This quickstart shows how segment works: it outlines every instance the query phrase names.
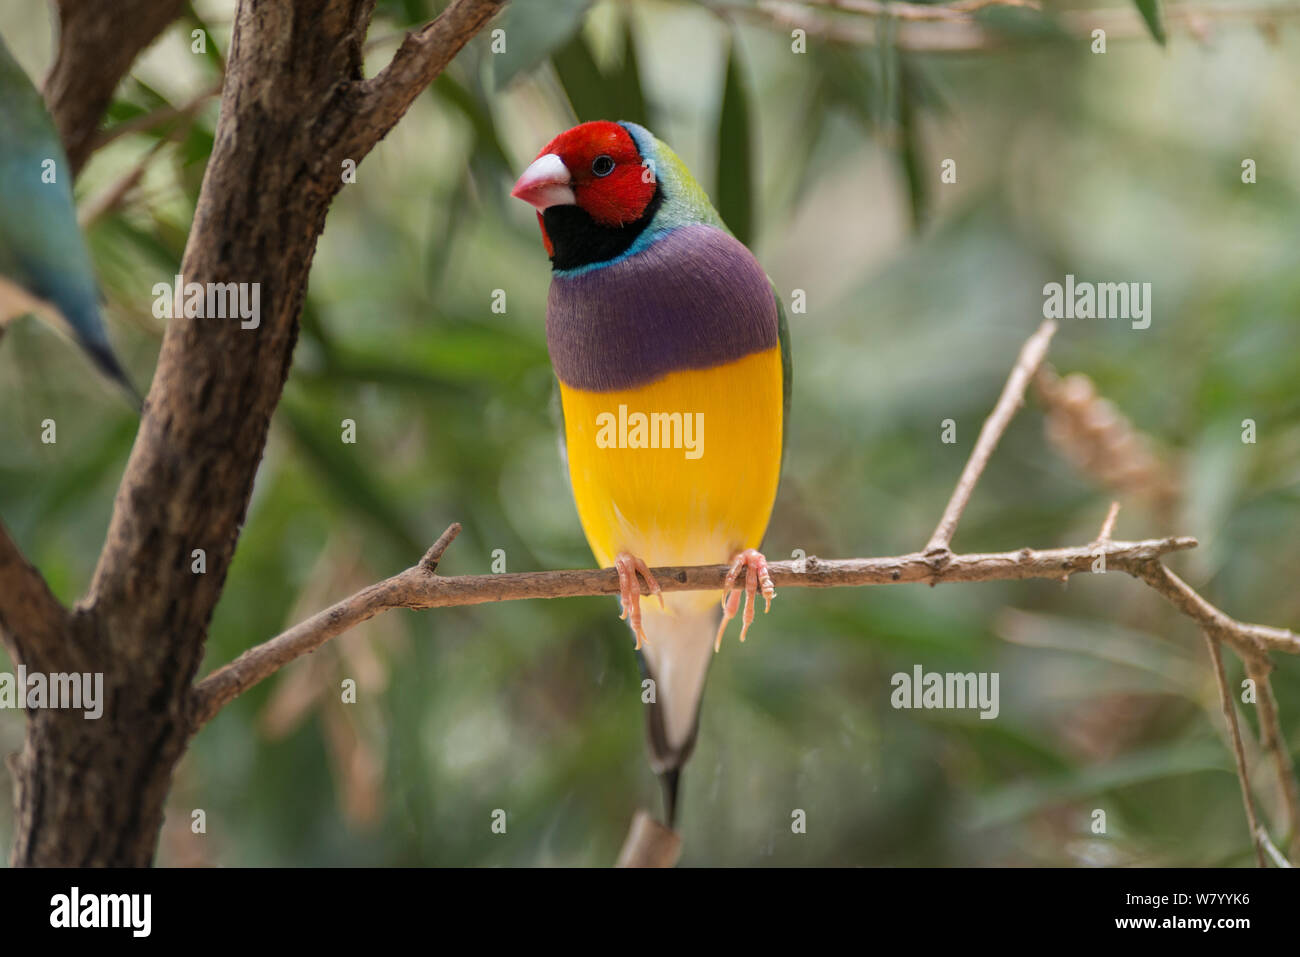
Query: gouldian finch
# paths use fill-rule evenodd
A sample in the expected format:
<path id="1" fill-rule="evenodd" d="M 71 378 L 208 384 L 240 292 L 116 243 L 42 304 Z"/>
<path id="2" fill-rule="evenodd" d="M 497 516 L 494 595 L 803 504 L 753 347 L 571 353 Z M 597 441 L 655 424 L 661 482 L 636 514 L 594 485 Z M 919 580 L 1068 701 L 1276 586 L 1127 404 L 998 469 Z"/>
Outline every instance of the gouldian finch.
<path id="1" fill-rule="evenodd" d="M 775 593 L 764 556 L 758 551 L 773 507 L 782 463 L 791 369 L 785 313 L 772 284 L 752 253 L 730 233 L 704 192 L 672 149 L 635 123 L 599 121 L 577 126 L 552 139 L 520 177 L 511 194 L 536 207 L 544 244 L 553 268 L 546 317 L 548 351 L 558 380 L 567 466 L 581 525 L 599 566 L 618 570 L 623 618 L 628 619 L 651 691 L 646 722 L 651 764 L 663 783 L 667 821 L 674 824 L 680 771 L 695 743 L 706 671 L 744 592 L 741 641 L 753 620 L 756 592 L 761 591 L 768 608 Z M 651 566 L 730 563 L 723 591 L 662 593 Z M 642 583 L 655 601 L 640 604 Z"/>
<path id="2" fill-rule="evenodd" d="M 90 259 L 78 226 L 71 185 L 72 173 L 57 133 L 37 90 L 0 40 L 0 333 L 11 320 L 28 313 L 36 314 L 77 341 L 104 373 L 122 385 L 138 404 L 139 398 L 112 350 L 100 317 L 97 286 Z"/>

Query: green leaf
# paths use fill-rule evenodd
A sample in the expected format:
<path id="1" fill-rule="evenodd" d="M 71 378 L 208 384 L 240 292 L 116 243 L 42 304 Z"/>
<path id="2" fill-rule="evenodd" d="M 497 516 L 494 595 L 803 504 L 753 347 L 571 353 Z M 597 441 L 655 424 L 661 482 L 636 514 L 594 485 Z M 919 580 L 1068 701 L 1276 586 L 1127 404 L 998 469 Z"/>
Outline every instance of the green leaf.
<path id="1" fill-rule="evenodd" d="M 821 72 L 819 78 L 825 93 L 828 105 L 845 107 L 867 133 L 873 131 L 878 123 L 877 98 L 882 83 L 875 64 L 868 62 L 868 54 L 862 50 L 829 44 L 816 62 Z"/>
<path id="2" fill-rule="evenodd" d="M 900 60 L 898 82 L 898 121 L 899 139 L 898 144 L 899 162 L 903 169 L 907 183 L 913 229 L 918 232 L 923 228 L 928 217 L 929 205 L 928 177 L 918 127 L 919 102 L 918 83 L 908 63 Z"/>
<path id="3" fill-rule="evenodd" d="M 977 11 L 975 21 L 986 29 L 997 32 L 1011 40 L 1024 40 L 1049 41 L 1070 39 L 1070 35 L 1056 18 L 1048 12 L 1026 7 L 992 6 Z"/>
<path id="4" fill-rule="evenodd" d="M 492 115 L 486 104 L 482 103 L 471 90 L 456 80 L 448 71 L 444 71 L 429 88 L 438 99 L 460 111 L 473 127 L 476 141 L 475 152 L 481 151 L 484 156 L 499 164 L 502 171 L 510 172 L 511 164 L 500 141 Z"/>
<path id="5" fill-rule="evenodd" d="M 1163 16 L 1159 0 L 1133 0 L 1140 14 L 1146 23 L 1154 39 L 1162 46 L 1166 44 L 1167 38 L 1163 20 Z"/>
<path id="6" fill-rule="evenodd" d="M 93 247 L 102 241 L 118 247 L 125 245 L 142 253 L 154 267 L 160 267 L 165 275 L 172 276 L 179 270 L 183 249 L 177 249 L 160 235 L 155 221 L 153 230 L 140 227 L 120 211 L 97 222 L 91 232 L 90 240 Z"/>
<path id="7" fill-rule="evenodd" d="M 741 242 L 749 246 L 754 233 L 753 212 L 753 156 L 751 146 L 751 119 L 748 93 L 742 73 L 734 40 L 729 51 L 718 127 L 716 191 L 717 206 L 722 219 Z"/>
<path id="8" fill-rule="evenodd" d="M 596 120 L 616 120 L 622 118 L 610 113 L 611 105 L 606 79 L 601 72 L 584 37 L 579 32 L 554 52 L 552 62 L 578 122 L 586 122 Z"/>
<path id="9" fill-rule="evenodd" d="M 617 70 L 605 71 L 600 68 L 585 38 L 580 32 L 554 53 L 551 60 L 579 123 L 594 120 L 629 121 L 647 125 L 647 111 L 630 23 L 625 21 L 622 62 Z"/>
<path id="10" fill-rule="evenodd" d="M 405 25 L 412 29 L 428 20 L 435 11 L 430 11 L 427 4 L 421 0 L 378 0 L 375 11 L 375 17 L 384 17 L 399 25 Z"/>
<path id="11" fill-rule="evenodd" d="M 1008 784 L 975 798 L 969 820 L 973 829 L 1004 825 L 1051 806 L 1065 804 L 1149 782 L 1204 773 L 1232 773 L 1229 760 L 1220 746 L 1206 742 L 1178 742 L 1120 756 L 1106 763 L 1085 766 L 1043 779 Z"/>
<path id="12" fill-rule="evenodd" d="M 448 265 L 458 248 L 458 242 L 471 215 L 470 191 L 470 177 L 468 173 L 460 187 L 450 191 L 450 195 L 437 195 L 433 197 L 430 234 L 426 259 L 425 280 L 431 296 L 436 296 Z M 483 141 L 476 137 L 471 164 L 496 164 L 484 159 Z"/>
<path id="13" fill-rule="evenodd" d="M 619 102 L 619 118 L 646 126 L 650 125 L 647 104 L 641 82 L 639 64 L 637 57 L 635 39 L 632 31 L 630 18 L 625 18 L 623 36 L 623 54 L 621 70 L 612 78 L 612 87 Z"/>
<path id="14" fill-rule="evenodd" d="M 82 456 L 57 471 L 52 471 L 50 479 L 40 490 L 40 504 L 36 512 L 38 524 L 59 520 L 84 503 L 89 489 L 98 488 L 112 470 L 121 468 L 139 425 L 135 418 L 122 418 L 115 423 L 109 421 L 102 440 L 87 449 Z"/>
<path id="15" fill-rule="evenodd" d="M 131 98 L 135 101 L 140 103 L 150 110 L 157 109 L 161 107 L 172 107 L 174 104 L 155 88 L 137 77 L 130 77 L 131 83 L 126 89 L 129 94 L 134 94 Z"/>
<path id="16" fill-rule="evenodd" d="M 115 99 L 110 104 L 105 113 L 104 124 L 109 130 L 116 125 L 147 114 L 147 110 L 138 104 L 125 99 Z"/>
<path id="17" fill-rule="evenodd" d="M 553 51 L 567 42 L 579 29 L 592 0 L 532 0 L 532 2 L 513 3 L 508 6 L 500 22 L 500 29 L 504 30 L 505 52 L 493 55 L 493 73 L 496 87 L 500 89 L 510 83 L 517 75 L 531 71 L 544 62 Z"/>

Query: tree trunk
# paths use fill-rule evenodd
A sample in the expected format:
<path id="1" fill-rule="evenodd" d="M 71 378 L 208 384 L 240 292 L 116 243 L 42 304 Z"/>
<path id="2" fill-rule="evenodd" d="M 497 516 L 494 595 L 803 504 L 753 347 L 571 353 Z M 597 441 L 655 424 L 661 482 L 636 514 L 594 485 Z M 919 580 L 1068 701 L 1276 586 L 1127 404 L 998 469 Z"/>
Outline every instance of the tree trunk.
<path id="1" fill-rule="evenodd" d="M 248 283 L 260 290 L 258 326 L 243 329 L 240 318 L 171 318 L 135 442 L 115 503 L 107 538 L 86 599 L 45 636 L 23 632 L 27 621 L 0 621 L 17 664 L 34 644 L 46 670 L 103 671 L 105 708 L 100 720 L 87 720 L 78 712 L 36 710 L 29 714 L 26 743 L 15 764 L 17 814 L 14 865 L 147 865 L 153 858 L 173 769 L 195 728 L 190 717 L 194 677 L 245 515 L 272 416 L 289 370 L 310 266 L 330 202 L 342 186 L 343 159 L 359 162 L 427 85 L 505 0 L 457 0 L 435 21 L 405 40 L 389 68 L 368 82 L 362 76 L 362 48 L 374 0 L 241 0 L 235 19 L 219 122 L 181 268 L 185 283 Z M 191 571 L 195 549 L 205 552 L 206 573 Z"/>

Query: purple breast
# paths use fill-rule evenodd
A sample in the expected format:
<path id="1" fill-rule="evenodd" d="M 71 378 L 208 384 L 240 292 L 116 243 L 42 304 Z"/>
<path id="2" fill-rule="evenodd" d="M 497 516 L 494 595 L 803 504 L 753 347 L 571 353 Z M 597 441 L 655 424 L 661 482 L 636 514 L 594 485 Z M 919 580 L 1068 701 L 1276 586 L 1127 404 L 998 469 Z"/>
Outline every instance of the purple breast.
<path id="1" fill-rule="evenodd" d="M 743 244 L 719 229 L 694 224 L 673 229 L 628 258 L 572 276 L 555 275 L 550 288 L 546 323 L 549 354 L 558 378 L 570 387 L 599 392 L 630 388 L 653 382 L 672 371 L 711 368 L 778 345 L 778 321 L 774 292 L 761 266 Z"/>

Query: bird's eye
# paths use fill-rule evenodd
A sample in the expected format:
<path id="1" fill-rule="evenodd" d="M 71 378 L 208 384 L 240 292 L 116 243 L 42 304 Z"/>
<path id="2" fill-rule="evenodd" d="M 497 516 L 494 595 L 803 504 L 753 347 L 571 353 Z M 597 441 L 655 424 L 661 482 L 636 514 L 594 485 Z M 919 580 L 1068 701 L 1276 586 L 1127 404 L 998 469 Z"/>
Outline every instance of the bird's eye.
<path id="1" fill-rule="evenodd" d="M 593 160 L 592 171 L 597 177 L 604 177 L 608 175 L 613 171 L 615 164 L 612 158 L 607 155 L 600 155 Z"/>

